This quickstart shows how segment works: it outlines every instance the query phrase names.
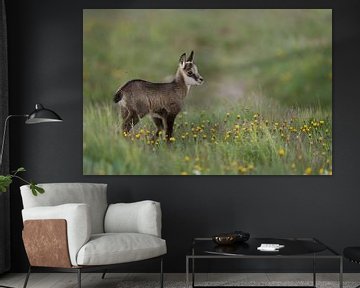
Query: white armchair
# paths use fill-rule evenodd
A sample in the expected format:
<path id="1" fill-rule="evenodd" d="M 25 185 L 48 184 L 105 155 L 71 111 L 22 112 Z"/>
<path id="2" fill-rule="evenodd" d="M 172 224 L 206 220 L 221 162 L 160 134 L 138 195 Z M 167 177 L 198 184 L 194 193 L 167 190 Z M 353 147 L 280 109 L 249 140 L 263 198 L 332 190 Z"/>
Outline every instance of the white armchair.
<path id="1" fill-rule="evenodd" d="M 44 267 L 63 271 L 78 272 L 78 287 L 81 288 L 81 271 L 107 270 L 119 264 L 159 257 L 161 264 L 160 283 L 163 288 L 163 280 L 162 257 L 167 252 L 166 241 L 161 238 L 161 211 L 159 202 L 147 201 L 107 205 L 106 184 L 82 183 L 54 183 L 38 185 L 45 189 L 45 193 L 34 197 L 28 185 L 22 186 L 21 191 L 24 208 L 22 212 L 24 224 L 23 237 L 24 244 L 30 264 L 29 270 L 24 284 L 25 288 L 32 270 Z"/>

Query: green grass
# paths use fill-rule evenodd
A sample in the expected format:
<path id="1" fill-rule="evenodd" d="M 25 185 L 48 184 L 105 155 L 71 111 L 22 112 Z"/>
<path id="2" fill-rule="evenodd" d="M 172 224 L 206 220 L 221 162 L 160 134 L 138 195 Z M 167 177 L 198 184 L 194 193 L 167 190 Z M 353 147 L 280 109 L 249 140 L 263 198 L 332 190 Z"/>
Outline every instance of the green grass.
<path id="1" fill-rule="evenodd" d="M 83 174 L 117 175 L 200 174 L 222 175 L 227 174 L 263 174 L 267 175 L 300 174 L 332 174 L 332 82 L 331 10 L 220 10 L 91 10 L 84 10 L 84 111 Z M 160 138 L 157 143 L 150 140 L 155 128 L 150 119 L 144 118 L 126 138 L 120 131 L 121 121 L 111 99 L 114 91 L 129 80 L 137 78 L 158 82 L 175 73 L 179 56 L 191 50 L 195 50 L 195 60 L 206 83 L 202 86 L 192 88 L 183 112 L 176 118 L 174 140 L 170 145 Z"/>

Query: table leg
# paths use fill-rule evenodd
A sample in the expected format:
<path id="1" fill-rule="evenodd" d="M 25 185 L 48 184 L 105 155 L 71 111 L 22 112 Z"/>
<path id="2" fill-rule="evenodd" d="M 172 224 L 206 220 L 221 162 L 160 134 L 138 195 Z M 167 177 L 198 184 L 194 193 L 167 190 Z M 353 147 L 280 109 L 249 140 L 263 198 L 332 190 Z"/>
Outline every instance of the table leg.
<path id="1" fill-rule="evenodd" d="M 343 288 L 343 257 L 340 257 L 340 266 L 339 281 L 339 287 L 342 288 Z"/>
<path id="2" fill-rule="evenodd" d="M 189 288 L 189 259 L 186 255 L 186 288 Z"/>
<path id="3" fill-rule="evenodd" d="M 313 260 L 313 286 L 316 287 L 316 257 L 314 253 Z"/>
<path id="4" fill-rule="evenodd" d="M 192 252 L 192 257 L 193 255 L 192 260 L 192 287 L 194 288 L 195 284 L 195 257 L 194 259 L 195 252 L 193 247 Z"/>
<path id="5" fill-rule="evenodd" d="M 195 258 L 192 258 L 192 287 L 194 288 L 195 286 Z"/>

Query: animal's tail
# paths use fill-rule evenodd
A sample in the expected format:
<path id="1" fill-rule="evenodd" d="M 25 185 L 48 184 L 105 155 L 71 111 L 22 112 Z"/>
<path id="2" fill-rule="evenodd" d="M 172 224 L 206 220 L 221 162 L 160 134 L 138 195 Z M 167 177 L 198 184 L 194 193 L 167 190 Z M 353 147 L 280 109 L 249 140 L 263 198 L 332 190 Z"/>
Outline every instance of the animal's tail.
<path id="1" fill-rule="evenodd" d="M 121 89 L 119 89 L 115 94 L 113 100 L 115 103 L 118 103 L 123 97 Z"/>

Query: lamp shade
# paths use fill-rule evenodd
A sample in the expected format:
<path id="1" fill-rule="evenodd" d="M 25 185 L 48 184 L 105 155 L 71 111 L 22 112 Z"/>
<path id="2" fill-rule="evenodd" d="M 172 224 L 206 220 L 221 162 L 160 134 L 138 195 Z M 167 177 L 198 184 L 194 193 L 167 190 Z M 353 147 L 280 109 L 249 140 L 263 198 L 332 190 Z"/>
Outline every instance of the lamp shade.
<path id="1" fill-rule="evenodd" d="M 40 104 L 36 104 L 35 106 L 35 110 L 29 114 L 26 121 L 24 122 L 27 124 L 33 124 L 51 122 L 61 122 L 63 121 L 61 117 L 58 114 L 51 110 L 46 108 L 42 105 Z"/>

